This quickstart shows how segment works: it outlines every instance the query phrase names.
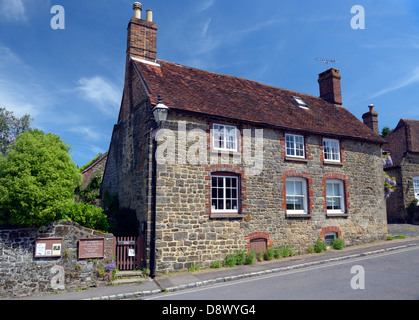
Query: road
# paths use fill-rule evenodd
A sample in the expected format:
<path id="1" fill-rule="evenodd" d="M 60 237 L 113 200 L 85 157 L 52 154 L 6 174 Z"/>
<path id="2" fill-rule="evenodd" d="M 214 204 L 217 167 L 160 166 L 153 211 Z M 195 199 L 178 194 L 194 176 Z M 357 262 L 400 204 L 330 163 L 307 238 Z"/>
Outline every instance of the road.
<path id="1" fill-rule="evenodd" d="M 402 250 L 337 262 L 313 267 L 249 278 L 237 281 L 233 281 L 210 286 L 152 296 L 147 300 L 229 300 L 233 301 L 266 300 L 371 300 L 379 299 L 384 300 L 419 300 L 419 247 Z"/>

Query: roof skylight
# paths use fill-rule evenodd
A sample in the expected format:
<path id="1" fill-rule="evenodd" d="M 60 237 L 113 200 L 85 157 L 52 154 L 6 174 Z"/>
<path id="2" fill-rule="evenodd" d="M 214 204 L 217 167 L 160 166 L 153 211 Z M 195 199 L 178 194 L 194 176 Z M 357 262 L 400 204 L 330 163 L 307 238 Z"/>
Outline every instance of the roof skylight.
<path id="1" fill-rule="evenodd" d="M 298 106 L 304 109 L 309 109 L 307 105 L 302 98 L 301 98 L 297 96 L 293 96 L 293 99 L 297 102 Z"/>

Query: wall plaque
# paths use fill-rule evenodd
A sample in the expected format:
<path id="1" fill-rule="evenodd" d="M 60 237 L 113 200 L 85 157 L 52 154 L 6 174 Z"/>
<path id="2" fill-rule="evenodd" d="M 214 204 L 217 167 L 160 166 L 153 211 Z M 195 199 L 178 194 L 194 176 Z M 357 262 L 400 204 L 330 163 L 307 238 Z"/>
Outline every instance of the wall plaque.
<path id="1" fill-rule="evenodd" d="M 62 243 L 63 238 L 37 238 L 35 244 L 35 258 L 48 258 L 61 257 L 61 253 Z"/>
<path id="2" fill-rule="evenodd" d="M 83 239 L 79 239 L 79 250 L 78 257 L 79 259 L 96 258 L 104 258 L 104 238 L 81 238 Z"/>

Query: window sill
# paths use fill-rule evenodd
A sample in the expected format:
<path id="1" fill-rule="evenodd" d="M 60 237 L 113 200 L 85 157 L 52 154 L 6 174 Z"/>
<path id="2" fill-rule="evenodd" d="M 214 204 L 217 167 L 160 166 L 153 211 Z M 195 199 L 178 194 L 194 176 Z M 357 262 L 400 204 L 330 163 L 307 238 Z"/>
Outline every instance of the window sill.
<path id="1" fill-rule="evenodd" d="M 326 213 L 326 216 L 329 217 L 346 217 L 344 218 L 348 217 L 348 214 L 346 213 Z"/>
<path id="2" fill-rule="evenodd" d="M 212 148 L 210 149 L 211 155 L 216 156 L 231 156 L 229 157 L 236 156 L 241 156 L 241 151 L 235 150 L 215 150 Z"/>
<path id="3" fill-rule="evenodd" d="M 307 163 L 308 161 L 307 159 L 303 158 L 293 157 L 287 156 L 286 158 L 285 156 L 285 161 L 292 161 L 296 162 Z"/>
<path id="4" fill-rule="evenodd" d="M 343 163 L 341 162 L 337 162 L 324 160 L 323 163 L 325 165 L 339 166 L 343 166 Z"/>
<path id="5" fill-rule="evenodd" d="M 286 217 L 289 218 L 311 218 L 311 215 L 306 213 L 307 214 L 300 213 L 302 214 L 292 213 L 286 213 Z"/>
<path id="6" fill-rule="evenodd" d="M 234 213 L 210 213 L 209 217 L 214 219 L 225 218 L 239 218 L 241 219 L 245 217 L 245 215 L 244 214 Z"/>

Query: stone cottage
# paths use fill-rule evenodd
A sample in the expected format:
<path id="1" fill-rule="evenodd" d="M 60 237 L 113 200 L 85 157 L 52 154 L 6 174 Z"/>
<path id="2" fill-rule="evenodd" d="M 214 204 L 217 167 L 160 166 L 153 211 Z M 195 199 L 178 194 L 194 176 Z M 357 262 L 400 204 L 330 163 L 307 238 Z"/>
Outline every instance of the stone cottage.
<path id="1" fill-rule="evenodd" d="M 157 25 L 152 20 L 152 12 L 148 9 L 146 20 L 141 19 L 141 4 L 134 3 L 134 17 L 129 21 L 125 82 L 118 122 L 114 127 L 102 187 L 103 191 L 118 194 L 121 207 L 134 209 L 141 224 L 141 234 L 146 235 L 148 255 L 153 260 L 154 242 L 157 273 L 162 273 L 185 269 L 194 262 L 204 266 L 240 249 L 265 250 L 267 246 L 290 245 L 303 252 L 320 237 L 324 239 L 341 237 L 348 246 L 386 238 L 387 230 L 381 150 L 384 140 L 355 117 L 342 104 L 340 71 L 332 68 L 319 75 L 320 97 L 287 90 L 245 79 L 201 70 L 157 59 Z M 156 132 L 152 110 L 159 103 L 170 107 L 169 120 Z M 157 142 L 155 172 L 153 165 L 154 138 Z M 153 202 L 153 185 L 156 198 Z"/>
<path id="2" fill-rule="evenodd" d="M 415 120 L 401 119 L 395 129 L 388 134 L 384 139 L 389 143 L 384 146 L 385 151 L 389 151 L 393 164 L 385 167 L 385 171 L 392 177 L 396 177 L 397 186 L 396 191 L 387 199 L 387 213 L 389 222 L 412 222 L 408 214 L 408 208 L 411 204 L 413 199 L 419 199 L 419 121 Z M 412 219 L 416 217 L 419 208 L 415 208 L 416 216 L 412 216 Z"/>

